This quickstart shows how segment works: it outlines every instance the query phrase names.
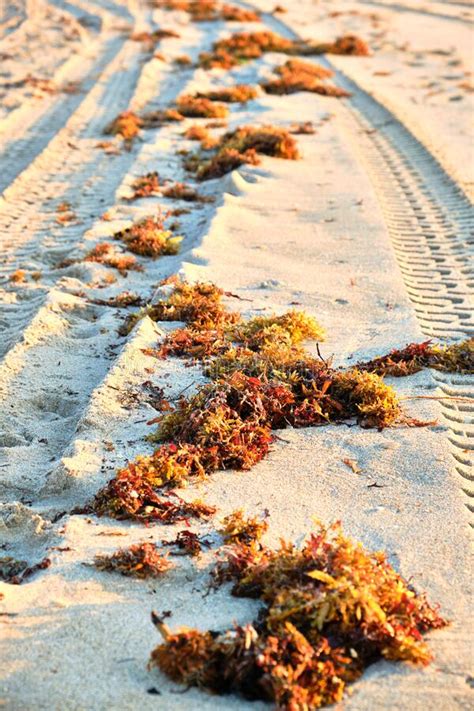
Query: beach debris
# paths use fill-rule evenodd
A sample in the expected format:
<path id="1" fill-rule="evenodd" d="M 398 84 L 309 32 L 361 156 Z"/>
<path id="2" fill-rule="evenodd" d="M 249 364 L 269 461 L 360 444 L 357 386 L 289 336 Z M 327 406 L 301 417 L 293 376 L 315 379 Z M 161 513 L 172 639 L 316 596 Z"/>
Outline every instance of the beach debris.
<path id="1" fill-rule="evenodd" d="M 426 368 L 431 368 L 447 372 L 474 373 L 474 337 L 450 345 L 446 344 L 435 344 L 430 340 L 419 343 L 411 343 L 401 349 L 395 349 L 386 355 L 378 357 L 370 361 L 358 363 L 357 367 L 361 370 L 376 373 L 380 375 L 388 375 L 398 377 L 407 376 Z"/>
<path id="2" fill-rule="evenodd" d="M 258 165 L 260 161 L 259 154 L 290 160 L 296 160 L 300 157 L 295 139 L 290 134 L 285 128 L 268 125 L 259 127 L 243 126 L 224 134 L 218 141 L 213 150 L 202 155 L 195 155 L 185 160 L 185 167 L 196 175 L 197 180 L 201 181 L 220 177 L 244 164 Z"/>
<path id="3" fill-rule="evenodd" d="M 147 316 L 154 321 L 182 321 L 201 330 L 206 330 L 221 326 L 225 323 L 234 323 L 239 320 L 239 315 L 226 309 L 222 301 L 224 291 L 212 283 L 198 282 L 190 284 L 176 280 L 172 293 L 167 297 L 159 300 L 155 303 L 132 315 L 125 323 L 121 331 L 122 335 L 128 333 L 141 318 Z"/>
<path id="4" fill-rule="evenodd" d="M 179 55 L 173 59 L 173 62 L 179 66 L 183 67 L 187 67 L 193 64 L 191 57 L 187 55 Z"/>
<path id="5" fill-rule="evenodd" d="M 217 141 L 211 134 L 208 128 L 197 124 L 194 124 L 187 129 L 184 134 L 185 138 L 189 140 L 196 141 L 200 141 L 202 150 L 208 150 L 212 148 L 216 145 Z"/>
<path id="6" fill-rule="evenodd" d="M 11 273 L 8 278 L 10 282 L 14 283 L 15 284 L 19 284 L 24 283 L 27 279 L 27 274 L 26 270 L 21 269 L 17 269 Z"/>
<path id="7" fill-rule="evenodd" d="M 175 566 L 162 554 L 154 543 L 148 542 L 143 542 L 134 544 L 127 548 L 122 548 L 110 555 L 103 554 L 94 556 L 94 566 L 101 571 L 116 572 L 128 577 L 134 577 L 139 579 L 156 578 L 160 577 Z"/>
<path id="8" fill-rule="evenodd" d="M 279 95 L 284 95 L 291 94 L 302 91 L 306 91 L 328 96 L 340 97 L 349 97 L 350 93 L 339 87 L 329 84 L 325 81 L 328 77 L 333 76 L 333 72 L 321 66 L 305 61 L 297 59 L 292 59 L 275 69 L 279 77 L 261 82 L 260 85 L 267 93 Z"/>
<path id="9" fill-rule="evenodd" d="M 205 98 L 214 101 L 229 103 L 245 103 L 250 100 L 255 99 L 258 95 L 258 89 L 254 86 L 243 84 L 239 84 L 233 86 L 220 88 L 207 91 L 202 93 L 200 92 L 195 95 L 199 98 Z"/>
<path id="10" fill-rule="evenodd" d="M 355 473 L 358 474 L 362 472 L 362 470 L 359 466 L 357 461 L 353 459 L 347 458 L 343 458 L 343 463 Z"/>
<path id="11" fill-rule="evenodd" d="M 223 104 L 215 102 L 207 98 L 202 98 L 190 95 L 183 95 L 177 98 L 176 104 L 178 112 L 183 116 L 189 118 L 204 118 L 217 119 L 226 118 L 229 113 L 228 107 Z"/>
<path id="12" fill-rule="evenodd" d="M 209 542 L 202 538 L 201 538 L 195 533 L 187 529 L 179 531 L 175 539 L 168 541 L 162 541 L 162 545 L 169 546 L 176 546 L 179 550 L 171 553 L 171 555 L 189 555 L 193 557 L 197 557 L 201 554 L 203 546 L 209 546 Z"/>
<path id="13" fill-rule="evenodd" d="M 254 623 L 224 631 L 202 631 L 186 628 L 172 632 L 162 619 L 155 617 L 153 622 L 165 641 L 152 651 L 149 666 L 158 668 L 176 682 L 209 690 L 219 694 L 236 693 L 248 699 L 272 700 L 279 708 L 288 710 L 318 708 L 341 700 L 347 685 L 361 677 L 367 667 L 381 659 L 406 662 L 419 666 L 428 665 L 433 657 L 421 636 L 427 631 L 444 627 L 447 623 L 433 606 L 393 569 L 383 552 L 372 553 L 343 535 L 339 524 L 326 527 L 319 524 L 300 549 L 290 542 L 282 541 L 279 549 L 274 550 L 257 543 L 239 543 L 229 548 L 215 573 L 216 584 L 232 581 L 232 595 L 259 599 L 264 606 Z"/>
<path id="14" fill-rule="evenodd" d="M 163 186 L 162 191 L 162 197 L 170 199 L 181 200 L 188 202 L 211 203 L 215 201 L 215 197 L 210 195 L 203 195 L 195 188 L 189 184 L 177 182 Z"/>
<path id="15" fill-rule="evenodd" d="M 154 522 L 165 524 L 172 524 L 193 518 L 202 519 L 208 519 L 215 513 L 216 509 L 199 500 L 188 502 L 170 492 L 166 494 L 158 495 L 151 484 L 141 475 L 140 466 L 129 465 L 122 470 L 97 493 L 91 505 L 73 512 L 79 514 L 95 513 L 100 516 L 105 516 L 119 520 L 135 520 L 143 523 Z"/>
<path id="16" fill-rule="evenodd" d="M 131 227 L 119 231 L 114 234 L 114 239 L 119 240 L 124 243 L 128 250 L 138 255 L 155 258 L 164 255 L 175 255 L 179 252 L 180 244 L 183 237 L 174 235 L 172 230 L 166 229 L 165 222 L 168 216 L 159 215 L 154 217 L 146 217 L 133 224 Z"/>
<path id="17" fill-rule="evenodd" d="M 174 38 L 180 38 L 180 34 L 173 30 L 162 28 L 163 29 L 158 29 L 151 32 L 147 31 L 135 32 L 130 35 L 130 39 L 137 42 L 141 42 L 151 50 L 155 47 L 155 45 L 163 39 Z"/>
<path id="18" fill-rule="evenodd" d="M 268 529 L 268 523 L 266 519 L 259 519 L 256 517 L 245 517 L 242 509 L 238 509 L 225 517 L 222 522 L 222 527 L 218 529 L 224 540 L 224 544 L 243 544 L 247 545 L 259 541 Z"/>
<path id="19" fill-rule="evenodd" d="M 311 121 L 303 121 L 305 122 L 295 123 L 290 126 L 289 131 L 291 134 L 298 135 L 311 135 L 316 133 L 316 129 Z"/>
<path id="20" fill-rule="evenodd" d="M 111 122 L 105 127 L 104 132 L 105 135 L 119 135 L 123 140 L 126 148 L 130 150 L 133 144 L 133 140 L 139 135 L 140 131 L 144 124 L 142 119 L 133 111 L 128 110 L 121 113 Z"/>
<path id="21" fill-rule="evenodd" d="M 157 172 L 155 171 L 138 177 L 133 181 L 132 186 L 133 193 L 129 200 L 135 200 L 135 199 L 159 195 L 161 190 L 160 180 Z"/>
<path id="22" fill-rule="evenodd" d="M 84 256 L 83 261 L 90 262 L 99 263 L 117 270 L 124 277 L 129 270 L 138 271 L 142 271 L 143 267 L 137 263 L 136 258 L 131 255 L 127 255 L 117 251 L 113 244 L 105 242 L 97 245 Z M 79 260 L 73 260 L 68 263 L 73 263 Z"/>
<path id="23" fill-rule="evenodd" d="M 39 570 L 44 570 L 50 567 L 51 563 L 50 559 L 46 557 L 37 563 L 31 565 L 25 560 L 20 560 L 10 556 L 0 557 L 0 580 L 8 583 L 17 585 L 21 584 Z"/>

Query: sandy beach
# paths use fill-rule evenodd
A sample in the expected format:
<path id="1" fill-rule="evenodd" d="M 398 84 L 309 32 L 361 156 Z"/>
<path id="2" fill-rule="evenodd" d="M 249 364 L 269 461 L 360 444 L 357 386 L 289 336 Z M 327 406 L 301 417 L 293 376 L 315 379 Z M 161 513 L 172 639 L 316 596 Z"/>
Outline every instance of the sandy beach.
<path id="1" fill-rule="evenodd" d="M 171 286 L 162 282 L 175 275 L 189 283 L 211 282 L 224 290 L 224 306 L 247 319 L 299 309 L 317 320 L 327 333 L 324 343 L 306 342 L 309 353 L 346 369 L 414 342 L 457 343 L 473 336 L 472 246 L 473 136 L 473 6 L 468 2 L 301 0 L 276 13 L 274 0 L 232 4 L 261 13 L 260 22 L 194 22 L 189 13 L 142 0 L 7 0 L 0 7 L 0 394 L 0 538 L 3 556 L 35 564 L 46 559 L 49 563 L 19 584 L 0 582 L 1 659 L 0 703 L 5 710 L 224 709 L 263 711 L 276 705 L 235 695 L 220 696 L 176 683 L 147 663 L 160 638 L 150 619 L 151 611 L 170 611 L 169 627 L 220 630 L 253 622 L 262 606 L 259 600 L 232 596 L 229 583 L 210 591 L 210 575 L 222 544 L 218 522 L 237 508 L 268 521 L 264 544 L 275 548 L 282 537 L 300 544 L 317 521 L 341 521 L 344 533 L 372 551 L 384 550 L 392 567 L 437 605 L 450 624 L 425 636 L 435 660 L 424 669 L 383 659 L 371 665 L 347 690 L 335 708 L 356 711 L 379 709 L 458 710 L 472 708 L 472 654 L 470 528 L 472 521 L 472 451 L 474 396 L 472 375 L 426 368 L 409 377 L 385 377 L 400 399 L 406 421 L 383 429 L 359 427 L 354 419 L 322 426 L 279 428 L 267 456 L 248 471 L 222 470 L 173 490 L 187 502 L 199 499 L 216 508 L 214 517 L 165 525 L 79 513 L 127 462 L 154 451 L 150 436 L 160 414 L 151 394 L 160 387 L 167 402 L 190 396 L 207 382 L 201 362 L 149 354 L 184 323 L 142 318 L 126 336 L 117 331 L 139 307 L 115 308 L 109 304 L 126 292 L 142 305 L 169 297 Z M 363 38 L 371 50 L 367 56 L 323 55 L 305 58 L 335 72 L 328 82 L 350 93 L 346 99 L 303 91 L 285 96 L 270 94 L 260 88 L 289 57 L 274 51 L 227 69 L 200 67 L 198 56 L 231 33 L 264 29 L 294 41 L 330 42 L 349 33 Z M 301 160 L 284 160 L 264 155 L 258 165 L 245 164 L 217 178 L 200 182 L 183 166 L 183 152 L 194 153 L 200 144 L 184 135 L 191 125 L 208 126 L 214 140 L 243 125 L 276 126 L 291 130 L 310 121 L 312 131 L 293 133 Z M 83 256 L 135 222 L 160 211 L 175 210 L 176 233 L 183 237 L 178 253 L 154 259 L 137 256 L 138 268 L 119 270 Z M 128 145 L 121 135 L 104 135 L 105 128 L 123 111 L 144 115 L 174 107 L 178 97 L 240 84 L 258 86 L 256 97 L 245 103 L 230 103 L 226 121 L 190 118 L 141 129 Z M 175 566 L 159 579 L 138 580 L 94 568 L 94 557 L 140 542 L 171 542 L 184 527 L 208 541 L 196 559 L 166 550 Z M 132 201 L 135 180 L 154 171 L 164 180 L 195 186 L 202 201 L 170 200 L 158 192 Z M 152 33 L 165 29 L 173 35 L 150 40 Z"/>

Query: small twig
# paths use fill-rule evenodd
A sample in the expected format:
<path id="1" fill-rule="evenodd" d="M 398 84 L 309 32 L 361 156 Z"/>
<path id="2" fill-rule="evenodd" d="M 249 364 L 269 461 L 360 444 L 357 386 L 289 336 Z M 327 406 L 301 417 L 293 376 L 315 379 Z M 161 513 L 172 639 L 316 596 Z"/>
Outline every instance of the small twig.
<path id="1" fill-rule="evenodd" d="M 285 443 L 291 444 L 291 441 L 281 437 L 282 436 L 274 435 L 273 434 L 274 439 L 281 441 Z"/>
<path id="2" fill-rule="evenodd" d="M 316 343 L 316 348 L 318 356 L 323 363 L 328 367 L 329 367 L 329 363 L 330 361 L 325 359 L 322 355 L 320 349 L 319 343 Z"/>
<path id="3" fill-rule="evenodd" d="M 248 302 L 253 303 L 254 300 L 252 299 L 242 297 L 232 292 L 226 292 L 228 291 L 224 292 L 225 296 L 234 298 L 239 300 Z"/>
<path id="4" fill-rule="evenodd" d="M 172 402 L 173 402 L 180 398 L 186 390 L 188 390 L 193 384 L 194 383 L 189 383 L 186 387 L 177 394 L 172 400 Z"/>

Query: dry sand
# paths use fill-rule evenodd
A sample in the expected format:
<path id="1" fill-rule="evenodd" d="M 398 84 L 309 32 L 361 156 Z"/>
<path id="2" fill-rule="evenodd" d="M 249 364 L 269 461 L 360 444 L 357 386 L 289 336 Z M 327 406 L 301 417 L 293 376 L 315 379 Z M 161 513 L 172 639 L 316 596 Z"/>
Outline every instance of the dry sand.
<path id="1" fill-rule="evenodd" d="M 0 697 L 5 709 L 264 709 L 270 706 L 180 689 L 146 664 L 158 637 L 150 622 L 150 610 L 173 610 L 172 624 L 218 629 L 253 619 L 257 603 L 231 597 L 227 588 L 206 596 L 212 550 L 195 563 L 181 557 L 175 569 L 159 582 L 132 581 L 85 566 L 96 555 L 136 541 L 171 539 L 182 526 L 149 526 L 67 515 L 53 524 L 54 515 L 87 502 L 123 463 L 146 450 L 147 420 L 155 416 L 140 387 L 147 380 L 164 387 L 169 398 L 202 382 L 201 371 L 174 360 L 156 361 L 142 352 L 161 338 L 163 329 L 146 319 L 125 339 L 117 338 L 118 313 L 90 303 L 89 298 L 106 298 L 127 289 L 149 296 L 158 280 L 177 272 L 189 279 L 208 279 L 250 301 L 228 301 L 246 314 L 282 312 L 296 302 L 328 329 L 324 353 L 343 366 L 425 337 L 460 338 L 473 332 L 468 268 L 469 191 L 472 185 L 471 93 L 458 85 L 471 82 L 472 11 L 460 2 L 299 2 L 279 19 L 264 16 L 273 30 L 328 40 L 350 29 L 368 38 L 375 51 L 371 58 L 330 58 L 354 96 L 349 102 L 301 93 L 288 98 L 263 96 L 243 107 L 233 106 L 230 124 L 313 121 L 317 133 L 298 137 L 304 160 L 295 163 L 266 158 L 258 168 L 246 167 L 201 188 L 219 199 L 180 217 L 184 239 L 180 255 L 147 263 L 145 272 L 107 284 L 107 268 L 92 263 L 55 269 L 60 259 L 75 257 L 163 202 L 156 198 L 126 204 L 133 177 L 157 168 L 163 177 L 185 178 L 176 148 L 196 146 L 182 138 L 183 125 L 146 132 L 130 153 L 110 154 L 96 148 L 104 126 L 121 110 L 163 107 L 183 92 L 265 77 L 285 58 L 275 54 L 225 73 L 190 69 L 178 72 L 172 64 L 146 55 L 141 44 L 126 39 L 132 30 L 178 27 L 182 38 L 164 40 L 159 48 L 166 58 L 196 54 L 230 30 L 220 24 L 191 25 L 184 14 L 153 11 L 142 1 L 85 0 L 17 3 L 2 8 L 0 53 L 12 55 L 2 67 L 2 81 L 11 82 L 30 75 L 82 82 L 79 94 L 28 95 L 24 86 L 7 88 L 0 118 L 1 247 L 0 428 L 1 523 L 4 553 L 35 562 L 48 554 L 53 565 L 20 586 L 1 584 L 2 670 Z M 345 531 L 372 549 L 386 549 L 394 566 L 439 604 L 453 625 L 429 636 L 436 662 L 424 671 L 385 662 L 376 664 L 352 687 L 341 709 L 466 709 L 471 706 L 472 638 L 469 620 L 470 568 L 467 497 L 472 462 L 473 408 L 467 400 L 409 399 L 416 395 L 473 397 L 472 379 L 427 373 L 392 382 L 413 417 L 438 422 L 423 429 L 398 428 L 379 432 L 344 426 L 286 431 L 267 458 L 250 472 L 223 472 L 182 493 L 185 498 L 202 497 L 219 508 L 218 518 L 242 505 L 250 515 L 270 509 L 268 544 L 282 536 L 301 541 L 315 517 L 327 521 L 342 519 Z M 69 200 L 77 218 L 67 225 L 56 223 L 58 203 Z M 14 285 L 7 278 L 18 267 L 42 277 Z M 213 523 L 190 526 L 219 543 Z M 356 475 L 342 461 L 355 459 L 362 471 Z M 27 50 L 49 42 L 49 52 Z M 274 2 L 259 2 L 260 9 L 271 10 Z"/>

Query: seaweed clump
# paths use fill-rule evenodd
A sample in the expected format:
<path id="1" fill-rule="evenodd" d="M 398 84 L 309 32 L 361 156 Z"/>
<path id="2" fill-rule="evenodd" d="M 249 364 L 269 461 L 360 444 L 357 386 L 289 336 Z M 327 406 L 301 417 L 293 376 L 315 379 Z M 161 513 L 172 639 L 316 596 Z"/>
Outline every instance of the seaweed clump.
<path id="1" fill-rule="evenodd" d="M 246 22 L 259 22 L 261 19 L 260 15 L 257 11 L 241 8 L 237 6 L 229 4 L 223 4 L 220 10 L 220 14 L 223 19 L 227 21 Z"/>
<path id="2" fill-rule="evenodd" d="M 278 344 L 290 346 L 295 346 L 309 339 L 323 341 L 325 337 L 325 331 L 314 318 L 301 311 L 291 310 L 279 316 L 261 316 L 252 318 L 237 325 L 233 331 L 233 338 L 252 350 L 259 350 L 270 344 L 274 346 Z"/>
<path id="3" fill-rule="evenodd" d="M 186 202 L 212 203 L 216 199 L 212 196 L 202 194 L 192 186 L 185 183 L 177 183 L 166 185 L 162 188 L 162 197 L 172 199 L 182 200 Z"/>
<path id="4" fill-rule="evenodd" d="M 205 150 L 209 150 L 215 146 L 217 141 L 214 139 L 209 131 L 206 127 L 200 125 L 194 124 L 185 131 L 184 135 L 188 140 L 197 141 L 201 142 L 201 147 Z"/>
<path id="5" fill-rule="evenodd" d="M 40 570 L 44 570 L 50 567 L 51 563 L 50 559 L 46 557 L 37 563 L 30 565 L 27 561 L 16 559 L 10 556 L 0 557 L 0 580 L 10 584 L 20 585 L 28 578 Z"/>
<path id="6" fill-rule="evenodd" d="M 261 83 L 262 88 L 268 93 L 279 95 L 287 95 L 302 91 L 306 91 L 323 95 L 337 97 L 349 97 L 350 93 L 341 88 L 325 82 L 324 80 L 332 75 L 333 72 L 321 66 L 297 59 L 291 59 L 276 69 L 276 73 L 279 74 L 279 78 L 271 79 Z"/>
<path id="7" fill-rule="evenodd" d="M 146 31 L 131 33 L 130 39 L 137 42 L 141 42 L 151 49 L 153 49 L 154 45 L 163 39 L 170 38 L 179 38 L 180 36 L 177 32 L 163 28 L 162 29 L 158 29 L 151 32 Z"/>
<path id="8" fill-rule="evenodd" d="M 130 227 L 115 233 L 114 238 L 123 242 L 129 251 L 142 256 L 146 256 L 154 258 L 164 255 L 176 255 L 179 251 L 179 247 L 183 237 L 174 235 L 172 231 L 165 228 L 164 219 L 160 216 L 156 217 L 147 217 L 135 223 Z"/>
<path id="9" fill-rule="evenodd" d="M 128 577 L 134 577 L 139 579 L 156 578 L 160 577 L 172 568 L 173 564 L 160 552 L 155 544 L 148 542 L 144 542 L 132 545 L 125 549 L 120 549 L 111 555 L 96 555 L 94 561 L 94 566 L 101 571 L 116 572 Z"/>
<path id="10" fill-rule="evenodd" d="M 211 90 L 207 92 L 197 94 L 197 98 L 205 98 L 214 101 L 218 101 L 226 103 L 245 103 L 250 100 L 255 99 L 258 95 L 258 91 L 254 86 L 243 84 L 238 84 L 238 85 Z"/>
<path id="11" fill-rule="evenodd" d="M 389 354 L 378 357 L 370 361 L 358 363 L 358 368 L 362 371 L 398 377 L 406 376 L 420 371 L 425 368 L 431 368 L 447 372 L 474 373 L 474 337 L 460 342 L 449 345 L 435 345 L 430 340 L 420 343 L 411 343 L 401 349 L 394 349 Z"/>
<path id="12" fill-rule="evenodd" d="M 175 495 L 159 495 L 151 484 L 133 466 L 129 465 L 99 491 L 90 505 L 75 513 L 94 513 L 99 516 L 105 516 L 119 520 L 134 520 L 142 523 L 157 522 L 164 524 L 172 524 L 193 518 L 206 519 L 212 516 L 216 511 L 215 507 L 210 506 L 199 500 L 188 502 Z"/>
<path id="13" fill-rule="evenodd" d="M 183 95 L 177 99 L 177 110 L 182 116 L 190 118 L 206 118 L 217 119 L 226 118 L 229 113 L 228 107 L 222 104 L 215 102 L 208 98 L 196 97 L 189 95 Z"/>
<path id="14" fill-rule="evenodd" d="M 366 42 L 356 35 L 350 34 L 339 37 L 332 43 L 313 45 L 311 53 L 316 54 L 322 54 L 326 53 L 338 55 L 355 56 L 366 56 L 370 55 L 370 49 Z"/>
<path id="15" fill-rule="evenodd" d="M 131 187 L 132 187 L 133 192 L 129 200 L 134 200 L 140 198 L 145 198 L 157 195 L 159 195 L 161 190 L 160 180 L 157 172 L 154 171 L 138 177 L 133 182 Z"/>
<path id="16" fill-rule="evenodd" d="M 197 179 L 201 181 L 220 177 L 244 164 L 258 165 L 260 161 L 259 154 L 290 160 L 296 160 L 300 157 L 295 139 L 290 134 L 285 128 L 270 126 L 255 127 L 249 126 L 243 126 L 223 135 L 217 144 L 211 157 L 187 163 L 187 167 L 195 172 Z"/>
<path id="17" fill-rule="evenodd" d="M 225 544 L 243 544 L 247 545 L 259 541 L 268 529 L 268 524 L 265 519 L 260 520 L 256 517 L 245 517 L 242 508 L 233 512 L 224 518 L 222 522 L 222 527 L 219 531 L 223 537 Z"/>
<path id="18" fill-rule="evenodd" d="M 143 120 L 136 114 L 132 111 L 126 111 L 119 114 L 112 122 L 108 124 L 104 130 L 104 135 L 119 135 L 124 141 L 127 148 L 130 149 L 133 143 L 133 139 L 138 136 L 143 125 Z"/>
<path id="19" fill-rule="evenodd" d="M 175 539 L 170 541 L 162 541 L 162 544 L 168 546 L 176 546 L 178 550 L 171 553 L 173 555 L 188 555 L 194 557 L 196 557 L 200 555 L 202 551 L 203 545 L 209 546 L 207 541 L 201 538 L 195 533 L 186 529 L 179 531 Z"/>
<path id="20" fill-rule="evenodd" d="M 118 270 L 122 276 L 126 276 L 129 270 L 142 271 L 143 269 L 141 265 L 137 263 L 135 257 L 131 255 L 127 255 L 116 251 L 113 245 L 109 243 L 103 243 L 97 245 L 86 254 L 83 261 L 99 263 Z"/>
<path id="21" fill-rule="evenodd" d="M 200 330 L 206 330 L 237 322 L 239 315 L 226 309 L 223 304 L 222 299 L 224 292 L 214 284 L 202 282 L 191 284 L 184 282 L 176 282 L 170 295 L 159 300 L 154 304 L 149 305 L 132 316 L 124 325 L 120 332 L 123 335 L 129 332 L 140 319 L 147 316 L 154 321 L 183 321 L 193 328 Z"/>
<path id="22" fill-rule="evenodd" d="M 153 619 L 165 641 L 152 651 L 149 667 L 157 667 L 174 681 L 220 694 L 235 693 L 250 699 L 272 701 L 280 708 L 289 711 L 318 708 L 341 700 L 346 686 L 360 678 L 366 668 L 380 659 L 405 662 L 420 666 L 428 665 L 432 657 L 422 638 L 423 633 L 447 624 L 434 607 L 391 567 L 383 553 L 369 551 L 342 535 L 339 523 L 327 528 L 320 526 L 299 549 L 284 540 L 277 551 L 254 544 L 237 544 L 227 552 L 227 561 L 218 568 L 218 580 L 233 580 L 233 595 L 260 599 L 264 606 L 257 620 L 246 626 L 222 632 L 185 629 L 172 633 L 161 619 Z"/>

